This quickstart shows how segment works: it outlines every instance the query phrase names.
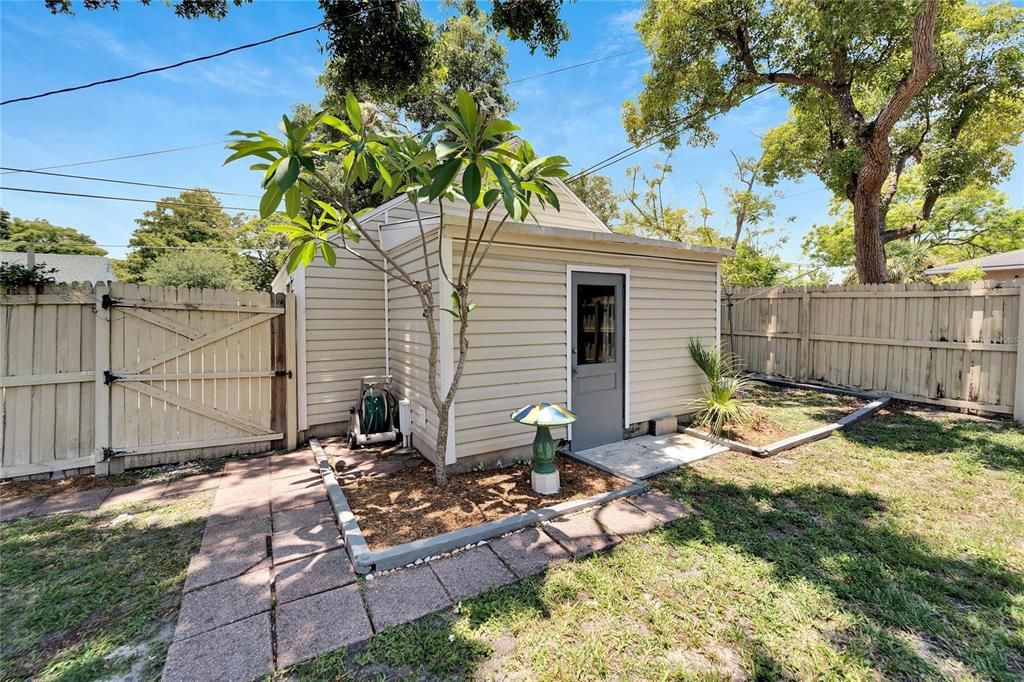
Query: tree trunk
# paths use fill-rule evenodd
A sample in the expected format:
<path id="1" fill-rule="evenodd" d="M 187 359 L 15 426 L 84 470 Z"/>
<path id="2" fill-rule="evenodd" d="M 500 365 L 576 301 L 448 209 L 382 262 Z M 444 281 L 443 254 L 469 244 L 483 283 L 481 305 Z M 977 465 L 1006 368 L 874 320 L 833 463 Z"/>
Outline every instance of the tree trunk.
<path id="1" fill-rule="evenodd" d="M 891 156 L 887 138 L 867 139 L 860 146 L 863 156 L 862 166 L 858 173 L 852 200 L 854 212 L 855 254 L 855 265 L 859 280 L 863 284 L 879 284 L 888 282 L 886 257 L 882 235 L 885 226 L 881 208 L 881 191 L 889 171 Z"/>
<path id="2" fill-rule="evenodd" d="M 444 403 L 438 411 L 438 420 L 439 418 L 437 437 L 435 445 L 435 456 L 437 460 L 435 464 L 435 483 L 440 487 L 447 487 L 448 481 L 446 467 L 446 458 L 449 424 L 449 419 L 450 403 Z"/>

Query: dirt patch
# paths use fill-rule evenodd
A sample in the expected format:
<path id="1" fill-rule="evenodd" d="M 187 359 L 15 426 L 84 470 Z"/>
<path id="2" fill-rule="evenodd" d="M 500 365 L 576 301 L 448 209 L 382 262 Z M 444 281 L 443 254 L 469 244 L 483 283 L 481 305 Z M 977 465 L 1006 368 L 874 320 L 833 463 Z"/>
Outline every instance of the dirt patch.
<path id="1" fill-rule="evenodd" d="M 756 383 L 743 398 L 748 402 L 750 415 L 746 423 L 730 426 L 722 433 L 727 438 L 751 445 L 762 446 L 835 422 L 867 404 L 866 400 L 853 396 L 833 394 L 822 391 L 799 389 Z"/>
<path id="2" fill-rule="evenodd" d="M 628 482 L 572 459 L 559 457 L 557 463 L 561 479 L 561 491 L 556 495 L 542 496 L 532 491 L 529 464 L 518 464 L 503 469 L 450 475 L 448 488 L 435 486 L 433 465 L 425 463 L 380 477 L 368 477 L 340 483 L 372 551 L 503 518 L 516 514 L 625 487 Z"/>

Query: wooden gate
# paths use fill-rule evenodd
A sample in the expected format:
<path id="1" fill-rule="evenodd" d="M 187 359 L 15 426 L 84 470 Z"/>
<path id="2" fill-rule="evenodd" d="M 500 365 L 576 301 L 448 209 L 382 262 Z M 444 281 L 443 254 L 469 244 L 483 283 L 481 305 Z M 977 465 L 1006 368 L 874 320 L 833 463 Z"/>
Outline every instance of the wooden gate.
<path id="1" fill-rule="evenodd" d="M 2 375 L 3 401 L 0 407 L 0 478 L 95 466 L 98 474 L 201 457 L 268 450 L 279 443 L 294 448 L 297 433 L 294 367 L 294 307 L 285 305 L 295 297 L 252 292 L 172 288 L 118 283 L 4 297 L 5 315 L 0 317 L 0 335 L 5 341 L 5 360 Z"/>

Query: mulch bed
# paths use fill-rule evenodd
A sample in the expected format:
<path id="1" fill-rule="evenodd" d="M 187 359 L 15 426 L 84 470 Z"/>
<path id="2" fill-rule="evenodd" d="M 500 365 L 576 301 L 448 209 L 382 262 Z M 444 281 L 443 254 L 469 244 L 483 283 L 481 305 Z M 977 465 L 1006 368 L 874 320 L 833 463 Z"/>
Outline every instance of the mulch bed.
<path id="1" fill-rule="evenodd" d="M 835 422 L 865 405 L 869 402 L 854 396 L 829 393 L 821 391 L 773 386 L 757 383 L 746 398 L 750 403 L 750 418 L 744 423 L 730 426 L 722 433 L 727 438 L 754 446 L 766 446 L 778 441 Z"/>
<path id="2" fill-rule="evenodd" d="M 350 506 L 371 549 L 376 550 L 503 518 L 512 515 L 606 492 L 628 486 L 628 482 L 572 459 L 559 456 L 557 462 L 561 480 L 561 490 L 557 495 L 543 496 L 532 491 L 529 464 L 517 464 L 506 468 L 450 475 L 447 488 L 438 488 L 434 481 L 434 466 L 428 462 L 380 477 L 367 477 L 340 482 Z"/>

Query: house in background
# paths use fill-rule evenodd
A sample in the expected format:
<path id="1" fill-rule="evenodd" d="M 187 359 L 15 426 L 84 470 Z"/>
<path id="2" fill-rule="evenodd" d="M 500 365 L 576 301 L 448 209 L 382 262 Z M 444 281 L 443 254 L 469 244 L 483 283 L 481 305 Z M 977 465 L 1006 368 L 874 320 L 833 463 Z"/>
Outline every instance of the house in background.
<path id="1" fill-rule="evenodd" d="M 104 256 L 67 254 L 36 253 L 34 257 L 35 265 L 44 265 L 47 269 L 52 268 L 57 270 L 51 275 L 56 283 L 89 282 L 94 283 L 98 282 L 117 281 L 111 266 L 110 259 Z M 27 265 L 29 254 L 22 252 L 0 252 L 0 262 Z"/>
<path id="2" fill-rule="evenodd" d="M 650 420 L 686 414 L 702 393 L 703 376 L 687 354 L 687 340 L 695 336 L 712 345 L 720 338 L 720 262 L 730 251 L 612 233 L 563 183 L 556 183 L 562 211 L 538 208 L 535 224 L 506 224 L 473 280 L 471 298 L 477 305 L 470 322 L 468 359 L 452 412 L 446 461 L 456 471 L 482 464 L 528 457 L 534 431 L 510 421 L 509 412 L 531 402 L 546 401 L 568 405 L 579 416 L 576 424 L 553 435 L 570 438 L 576 451 L 623 439 L 627 433 L 647 432 Z M 363 375 L 392 374 L 397 396 L 412 401 L 412 443 L 425 456 L 433 460 L 438 416 L 429 397 L 427 379 L 429 340 L 417 295 L 411 288 L 342 251 L 334 268 L 318 261 L 289 275 L 282 269 L 274 283 L 274 292 L 293 291 L 297 299 L 299 426 L 306 436 L 343 434 Z M 391 200 L 360 219 L 414 277 L 424 277 L 423 255 L 415 213 L 404 196 Z M 465 202 L 445 206 L 443 232 L 436 205 L 421 204 L 436 299 L 444 306 L 450 297 L 450 286 L 437 272 L 436 257 L 458 264 L 469 211 Z M 450 380 L 458 353 L 452 316 L 440 313 L 440 373 Z M 380 259 L 364 242 L 357 247 L 365 258 Z"/>
<path id="3" fill-rule="evenodd" d="M 1021 278 L 1024 274 L 1024 249 L 1020 249 L 975 259 L 949 264 L 927 269 L 924 274 L 928 276 L 945 276 L 965 267 L 978 266 L 983 270 L 986 279 L 995 280 L 1005 280 Z"/>

